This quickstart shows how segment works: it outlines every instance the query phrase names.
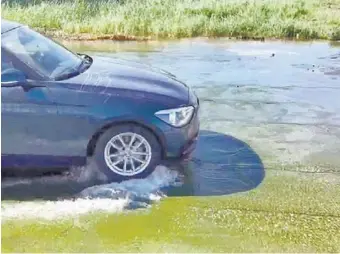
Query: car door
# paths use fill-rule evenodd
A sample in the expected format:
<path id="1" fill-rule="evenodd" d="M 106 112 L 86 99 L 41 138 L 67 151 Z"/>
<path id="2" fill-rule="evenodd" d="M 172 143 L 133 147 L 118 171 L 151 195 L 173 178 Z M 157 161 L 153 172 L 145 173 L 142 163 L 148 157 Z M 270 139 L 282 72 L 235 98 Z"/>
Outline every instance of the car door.
<path id="1" fill-rule="evenodd" d="M 2 54 L 1 59 L 1 63 L 2 67 L 1 72 L 1 112 L 2 122 L 1 126 L 2 154 L 2 167 L 46 167 L 59 165 L 63 162 L 62 151 L 59 151 L 60 146 L 55 130 L 59 127 L 58 114 L 56 106 L 51 99 L 49 88 L 45 86 L 43 81 L 35 81 L 30 79 L 32 74 L 28 73 L 26 69 L 15 61 L 1 49 Z M 10 70 L 17 70 L 25 75 L 29 83 L 33 86 L 25 86 L 17 82 L 20 77 L 5 75 Z"/>

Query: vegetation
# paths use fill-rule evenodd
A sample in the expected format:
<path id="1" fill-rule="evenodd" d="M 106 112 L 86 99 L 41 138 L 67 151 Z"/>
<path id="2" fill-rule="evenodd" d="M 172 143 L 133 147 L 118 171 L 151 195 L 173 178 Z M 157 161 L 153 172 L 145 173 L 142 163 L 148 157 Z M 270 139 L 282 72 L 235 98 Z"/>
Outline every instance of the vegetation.
<path id="1" fill-rule="evenodd" d="M 340 0 L 200 0 L 105 0 L 59 0 L 49 1 L 37 0 L 26 1 L 12 0 L 4 0 L 2 4 L 2 17 L 7 19 L 21 22 L 29 25 L 43 32 L 50 33 L 58 37 L 81 39 L 98 39 L 102 38 L 123 39 L 145 38 L 162 39 L 192 37 L 202 36 L 215 37 L 262 38 L 315 39 L 321 39 L 340 40 Z"/>
<path id="2" fill-rule="evenodd" d="M 203 197 L 179 197 L 167 198 L 150 210 L 139 211 L 117 214 L 110 214 L 98 213 L 86 215 L 76 219 L 68 217 L 63 220 L 48 221 L 23 219 L 7 220 L 2 219 L 2 252 L 160 252 L 340 252 L 340 185 L 339 176 L 335 174 L 306 174 L 302 177 L 297 173 L 291 174 L 274 171 L 267 171 L 265 180 L 259 187 L 248 192 L 235 194 L 227 196 Z"/>

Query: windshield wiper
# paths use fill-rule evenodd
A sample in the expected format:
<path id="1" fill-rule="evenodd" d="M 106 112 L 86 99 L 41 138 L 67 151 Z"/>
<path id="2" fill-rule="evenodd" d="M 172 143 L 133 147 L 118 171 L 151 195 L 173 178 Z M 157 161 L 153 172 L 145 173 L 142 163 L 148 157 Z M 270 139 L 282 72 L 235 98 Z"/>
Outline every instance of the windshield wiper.
<path id="1" fill-rule="evenodd" d="M 93 59 L 89 56 L 85 54 L 76 53 L 82 58 L 82 60 L 80 64 L 77 69 L 78 69 L 81 74 L 83 72 L 90 67 L 93 61 Z M 86 67 L 85 69 L 83 68 Z"/>
<path id="2" fill-rule="evenodd" d="M 82 59 L 81 63 L 76 67 L 71 69 L 72 70 L 64 73 L 62 73 L 56 77 L 55 78 L 56 81 L 70 78 L 78 75 L 82 73 L 90 67 L 93 61 L 91 57 L 87 55 L 83 54 L 78 54 Z"/>
<path id="3" fill-rule="evenodd" d="M 83 61 L 85 61 L 90 64 L 92 64 L 93 60 L 90 56 L 85 54 L 79 53 L 76 54 L 81 57 Z"/>
<path id="4" fill-rule="evenodd" d="M 56 81 L 58 81 L 66 79 L 79 75 L 81 72 L 78 70 L 74 70 L 76 71 L 70 71 L 63 73 L 60 74 L 53 79 Z"/>

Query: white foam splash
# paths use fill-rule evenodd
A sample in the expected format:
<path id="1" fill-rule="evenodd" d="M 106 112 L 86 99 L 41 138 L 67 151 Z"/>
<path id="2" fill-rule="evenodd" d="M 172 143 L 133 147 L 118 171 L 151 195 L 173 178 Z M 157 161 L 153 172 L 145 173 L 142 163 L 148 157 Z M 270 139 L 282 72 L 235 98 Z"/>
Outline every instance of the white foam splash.
<path id="1" fill-rule="evenodd" d="M 92 200 L 88 199 L 82 199 L 80 198 L 75 200 L 51 201 L 36 202 L 32 201 L 25 202 L 21 202 L 10 204 L 3 204 L 1 210 L 2 220 L 15 219 L 30 219 L 39 218 L 47 220 L 51 220 L 60 219 L 67 217 L 101 211 L 110 213 L 115 212 L 121 212 L 128 205 L 129 201 L 128 199 L 120 199 L 116 200 L 108 199 L 96 199 Z"/>
<path id="2" fill-rule="evenodd" d="M 169 186 L 175 182 L 178 176 L 178 171 L 173 171 L 164 166 L 158 166 L 154 172 L 150 176 L 145 179 L 135 179 L 126 181 L 119 183 L 113 183 L 102 185 L 93 186 L 86 189 L 80 193 L 81 196 L 86 197 L 95 197 L 102 196 L 103 191 L 105 196 L 108 190 L 114 195 L 120 192 L 127 192 L 130 194 L 134 194 L 138 196 L 146 196 L 150 197 L 150 194 L 154 194 L 158 190 L 163 187 Z"/>
<path id="3" fill-rule="evenodd" d="M 50 201 L 30 201 L 10 203 L 2 202 L 1 215 L 3 220 L 14 219 L 30 219 L 39 218 L 47 220 L 51 220 L 67 218 L 95 212 L 115 213 L 124 211 L 133 202 L 142 203 L 147 201 L 152 202 L 161 200 L 165 195 L 159 191 L 160 188 L 172 185 L 176 180 L 178 176 L 178 172 L 169 169 L 163 166 L 158 166 L 154 172 L 150 176 L 145 179 L 130 180 L 119 183 L 113 183 L 102 185 L 93 186 L 86 189 L 81 192 L 76 199 L 72 200 Z M 139 207 L 147 207 L 147 203 L 144 206 L 139 204 Z"/>

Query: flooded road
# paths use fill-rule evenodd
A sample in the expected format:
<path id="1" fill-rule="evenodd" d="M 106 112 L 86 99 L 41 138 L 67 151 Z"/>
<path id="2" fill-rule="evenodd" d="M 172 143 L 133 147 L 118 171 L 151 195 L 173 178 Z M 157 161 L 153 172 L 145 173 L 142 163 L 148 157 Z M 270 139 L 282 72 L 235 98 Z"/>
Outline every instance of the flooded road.
<path id="1" fill-rule="evenodd" d="M 117 184 L 103 185 L 91 187 L 89 183 L 82 183 L 67 176 L 54 176 L 36 179 L 2 180 L 2 198 L 10 200 L 28 200 L 39 198 L 50 200 L 62 199 L 66 197 L 124 199 L 128 197 L 135 202 L 118 206 L 142 206 L 152 200 L 168 196 L 204 196 L 223 195 L 246 191 L 256 188 L 264 179 L 267 171 L 280 171 L 318 173 L 340 173 L 340 84 L 340 45 L 320 42 L 314 43 L 254 42 L 234 42 L 226 40 L 205 40 L 201 39 L 167 42 L 62 42 L 68 47 L 79 52 L 140 62 L 169 71 L 188 84 L 199 96 L 201 103 L 201 132 L 198 146 L 190 162 L 162 167 L 147 179 Z"/>
<path id="2" fill-rule="evenodd" d="M 294 43 L 290 42 L 234 42 L 223 40 L 193 40 L 178 42 L 150 43 L 119 43 L 105 42 L 85 43 L 81 42 L 69 44 L 74 50 L 110 57 L 118 57 L 151 65 L 170 71 L 193 88 L 202 102 L 201 120 L 203 129 L 233 136 L 252 146 L 261 156 L 267 159 L 272 158 L 271 162 L 287 164 L 296 163 L 300 164 L 321 165 L 328 171 L 340 164 L 336 156 L 340 151 L 340 45 L 317 42 Z"/>

